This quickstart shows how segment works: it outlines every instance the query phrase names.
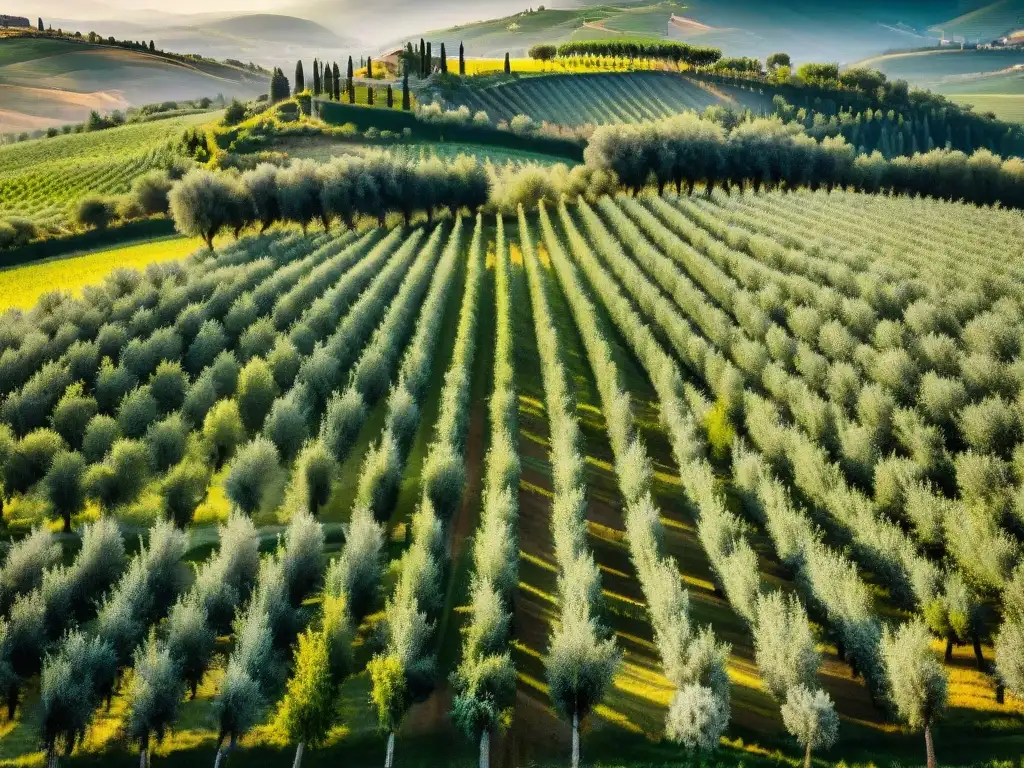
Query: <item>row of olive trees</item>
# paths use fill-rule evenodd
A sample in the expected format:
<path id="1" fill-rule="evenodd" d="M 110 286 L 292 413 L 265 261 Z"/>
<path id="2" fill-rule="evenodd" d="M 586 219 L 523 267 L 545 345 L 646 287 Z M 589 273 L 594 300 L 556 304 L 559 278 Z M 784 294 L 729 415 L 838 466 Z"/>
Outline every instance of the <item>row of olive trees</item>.
<path id="1" fill-rule="evenodd" d="M 429 221 L 437 210 L 448 209 L 453 215 L 464 208 L 474 212 L 489 201 L 490 185 L 485 169 L 474 157 L 460 156 L 450 163 L 433 158 L 413 162 L 381 152 L 355 157 L 341 157 L 323 165 L 310 161 L 297 161 L 282 170 L 267 163 L 240 175 L 199 170 L 187 174 L 170 192 L 170 208 L 179 232 L 204 238 L 209 245 L 224 228 L 237 234 L 251 225 L 265 230 L 276 222 L 291 222 L 306 228 L 315 221 L 327 228 L 336 220 L 351 229 L 359 218 L 368 217 L 383 224 L 389 214 L 401 214 L 407 222 L 415 215 L 423 212 Z"/>
<path id="2" fill-rule="evenodd" d="M 395 733 L 411 704 L 424 699 L 437 684 L 437 665 L 433 640 L 435 620 L 443 606 L 443 580 L 446 563 L 446 527 L 461 501 L 465 472 L 461 452 L 468 420 L 468 400 L 475 343 L 477 304 L 483 273 L 482 222 L 478 221 L 471 246 L 469 267 L 450 368 L 446 373 L 435 439 L 429 446 L 424 467 L 422 500 L 411 521 L 411 544 L 400 560 L 398 581 L 385 609 L 386 647 L 371 660 L 369 667 L 373 688 L 371 694 L 382 730 L 388 734 L 386 766 L 393 765 Z M 409 346 L 398 379 L 389 399 L 387 421 L 382 442 L 397 441 L 395 475 L 399 477 L 420 419 L 420 409 L 425 400 L 442 321 L 447 290 L 440 287 L 453 282 L 454 259 L 460 254 L 462 222 L 459 218 L 417 325 L 416 334 Z"/>
<path id="3" fill-rule="evenodd" d="M 582 439 L 561 351 L 561 344 L 536 250 L 524 210 L 519 210 L 520 240 L 526 268 L 549 422 L 553 489 L 551 512 L 551 532 L 558 571 L 558 619 L 553 630 L 544 662 L 552 701 L 558 714 L 572 723 L 572 768 L 578 768 L 580 761 L 580 729 L 586 718 L 600 703 L 610 687 L 621 658 L 613 636 L 600 620 L 601 604 L 600 572 L 586 544 L 586 516 L 587 500 L 581 451 Z"/>
<path id="4" fill-rule="evenodd" d="M 925 729 L 930 765 L 934 765 L 931 730 L 946 704 L 946 675 L 932 653 L 927 628 L 921 620 L 909 621 L 895 630 L 881 629 L 871 605 L 871 596 L 852 563 L 826 549 L 805 517 L 793 510 L 785 488 L 770 478 L 762 465 L 736 470 L 742 487 L 751 488 L 763 507 L 767 527 L 783 560 L 796 567 L 815 602 L 841 629 L 841 650 L 857 661 L 876 683 L 869 690 L 878 691 L 909 725 Z M 750 601 L 751 585 L 743 583 L 743 573 L 753 573 L 730 562 L 736 572 L 723 577 L 727 593 L 755 619 L 755 645 L 768 685 L 788 693 L 783 709 L 784 722 L 806 747 L 825 746 L 834 739 L 836 722 L 827 697 L 815 694 L 806 684 L 812 676 L 814 649 L 807 636 L 801 639 L 791 626 L 779 627 L 776 620 L 801 622 L 802 609 L 782 619 L 790 608 L 771 599 Z M 670 376 L 673 366 L 653 354 L 659 344 L 634 313 L 630 323 L 631 307 L 599 266 L 583 240 L 574 252 L 611 316 L 663 392 L 680 387 L 678 375 Z M 688 325 L 674 309 L 644 299 L 637 278 L 622 281 L 643 309 L 671 339 L 671 327 Z M 708 344 L 695 336 L 678 346 L 682 359 L 706 377 L 725 361 L 714 364 L 712 350 L 696 348 Z M 729 526 L 711 526 L 700 534 L 710 551 L 735 555 L 743 551 Z M 703 473 L 705 478 L 692 478 L 689 487 L 703 514 L 715 504 L 713 478 Z M 662 411 L 669 427 L 685 436 L 687 429 L 677 407 Z M 549 248 L 554 264 L 568 285 L 574 276 L 557 249 Z M 702 412 L 712 411 L 697 392 L 688 395 Z M 679 458 L 693 455 L 692 446 L 674 445 Z M 714 419 L 707 420 L 709 435 L 713 436 Z M 736 452 L 739 464 L 751 457 Z M 568 231 L 572 221 L 563 217 Z M 859 598 L 860 610 L 853 610 Z"/>
<path id="5" fill-rule="evenodd" d="M 518 495 L 520 471 L 517 443 L 517 407 L 511 318 L 515 304 L 503 219 L 497 218 L 495 240 L 495 342 L 492 396 L 489 403 L 490 444 L 486 457 L 481 517 L 473 548 L 473 569 L 468 620 L 464 634 L 459 666 L 452 675 L 454 695 L 451 717 L 470 740 L 479 743 L 481 768 L 490 766 L 490 737 L 510 717 L 516 684 L 515 668 L 511 656 L 511 604 L 518 577 Z M 456 394 L 452 380 L 451 410 L 463 409 L 464 383 Z M 430 492 L 439 499 L 454 494 Z M 455 474 L 437 472 L 438 480 Z M 457 422 L 454 416 L 450 421 L 453 436 Z M 439 466 L 447 453 L 441 448 Z"/>
<path id="6" fill-rule="evenodd" d="M 685 216 L 657 200 L 650 205 L 665 212 L 685 239 L 719 263 L 750 291 L 773 283 L 807 302 L 787 313 L 786 323 L 795 335 L 789 339 L 780 327 L 761 322 L 749 302 L 734 302 L 736 316 L 752 336 L 733 347 L 733 357 L 750 375 L 761 376 L 766 387 L 788 406 L 797 421 L 836 457 L 855 483 L 874 488 L 874 505 L 889 515 L 907 519 L 918 542 L 944 546 L 961 573 L 948 576 L 940 603 L 931 602 L 927 612 L 932 630 L 947 641 L 947 658 L 954 642 L 973 643 L 980 668 L 985 666 L 979 646 L 987 618 L 981 601 L 966 588 L 998 594 L 1010 578 L 1020 547 L 1000 526 L 1009 505 L 1005 459 L 1018 439 L 1018 418 L 1000 394 L 990 394 L 987 382 L 974 383 L 969 372 L 990 369 L 1017 352 L 1020 317 L 1008 302 L 959 304 L 959 310 L 910 293 L 887 313 L 903 313 L 907 323 L 877 318 L 871 304 L 844 300 L 841 318 L 825 322 L 836 294 L 825 289 L 806 294 L 797 279 L 779 280 L 756 258 L 743 255 L 744 250 L 768 260 L 785 258 L 797 266 L 808 258 L 751 237 L 743 244 L 693 202 L 681 202 Z M 902 549 L 909 554 L 907 570 L 913 583 L 927 587 L 935 580 L 934 569 L 913 565 L 912 543 Z M 788 347 L 803 381 L 762 362 L 770 356 L 788 367 L 778 352 Z M 897 573 L 904 585 L 896 594 L 929 602 L 931 593 L 911 586 Z M 865 509 L 863 498 L 855 504 L 844 501 L 836 508 Z M 910 457 L 880 457 L 900 446 Z M 955 478 L 959 499 L 945 498 Z M 826 387 L 817 373 L 830 364 Z M 731 253 L 709 231 L 735 246 Z M 865 451 L 858 435 L 869 435 L 869 450 Z M 815 390 L 824 390 L 830 399 L 826 401 Z M 737 284 L 734 296 L 745 295 Z M 823 356 L 809 348 L 816 343 Z M 957 350 L 956 336 L 966 351 Z M 946 485 L 937 492 L 933 482 Z M 855 342 L 862 337 L 872 346 Z M 877 309 L 885 313 L 887 300 Z M 922 376 L 918 368 L 932 368 Z"/>
<path id="7" fill-rule="evenodd" d="M 46 652 L 60 643 L 64 635 L 75 623 L 90 620 L 95 613 L 95 603 L 117 579 L 125 568 L 124 545 L 116 524 L 110 520 L 103 519 L 85 527 L 82 533 L 82 548 L 69 566 L 56 564 L 62 550 L 42 528 L 38 530 L 10 551 L 3 573 L 10 601 L 9 610 L 0 622 L 0 685 L 9 718 L 13 718 L 23 688 L 29 679 L 39 672 Z"/>
<path id="8" fill-rule="evenodd" d="M 680 585 L 678 564 L 663 553 L 661 514 L 653 499 L 651 463 L 647 451 L 635 432 L 629 395 L 622 386 L 611 348 L 600 325 L 599 316 L 556 231 L 544 205 L 539 211 L 545 244 L 584 343 L 607 420 L 620 490 L 625 503 L 626 528 L 630 552 L 646 600 L 664 673 L 675 689 L 666 724 L 667 736 L 691 749 L 713 750 L 729 724 L 730 702 L 726 661 L 730 648 L 718 642 L 709 626 L 699 630 L 689 622 L 689 596 Z M 582 238 L 563 205 L 561 212 L 571 251 L 579 262 L 593 257 L 590 246 Z M 636 315 L 627 316 L 628 332 L 642 332 L 642 324 Z M 599 282 L 600 273 L 587 273 L 592 287 L 599 292 L 609 287 Z"/>
<path id="9" fill-rule="evenodd" d="M 719 397 L 725 397 L 728 411 L 744 418 L 751 437 L 777 467 L 792 474 L 797 485 L 850 531 L 858 546 L 859 556 L 890 583 L 894 595 L 910 609 L 927 609 L 931 623 L 938 636 L 966 641 L 979 637 L 979 599 L 966 588 L 958 574 L 942 574 L 937 566 L 918 552 L 914 541 L 886 519 L 878 517 L 872 504 L 856 487 L 848 485 L 837 468 L 831 466 L 823 442 L 831 446 L 827 431 L 816 425 L 817 413 L 830 413 L 827 404 L 813 408 L 807 406 L 821 399 L 798 380 L 776 366 L 750 365 L 743 360 L 750 345 L 725 313 L 688 288 L 687 294 L 679 291 L 681 273 L 661 255 L 646 258 L 665 285 L 676 284 L 673 295 L 697 325 L 722 350 L 709 359 L 707 351 L 689 352 L 692 342 L 683 339 L 678 345 L 700 370 L 706 370 L 709 384 Z M 725 305 L 739 294 L 736 285 L 700 254 L 714 255 L 714 260 L 724 266 L 732 263 L 720 244 L 688 218 L 660 199 L 653 199 L 650 204 L 675 233 L 666 229 L 646 210 L 631 200 L 620 203 L 665 253 L 679 254 L 705 290 Z M 781 431 L 771 404 L 737 386 L 748 375 L 760 380 L 765 388 L 786 402 L 798 427 Z M 985 538 L 995 548 L 988 553 L 983 546 L 970 546 L 973 557 L 987 563 L 1004 560 L 1000 539 Z M 947 522 L 966 526 L 970 519 L 962 515 L 950 515 Z M 726 352 L 737 364 L 716 357 Z M 980 539 L 972 534 L 963 538 L 976 544 Z M 673 327 L 672 333 L 680 334 L 681 325 Z M 947 621 L 952 614 L 966 618 Z M 612 202 L 602 206 L 611 211 Z M 965 575 L 974 571 L 964 567 Z M 958 554 L 956 559 L 970 561 Z M 832 421 L 840 421 L 833 412 Z"/>
<path id="10" fill-rule="evenodd" d="M 100 604 L 94 630 L 90 637 L 77 630 L 71 632 L 57 650 L 44 661 L 41 678 L 42 734 L 48 765 L 55 763 L 58 750 L 62 748 L 68 755 L 85 732 L 94 711 L 103 699 L 110 700 L 122 672 L 142 657 L 134 653 L 144 641 L 151 626 L 164 617 L 181 590 L 186 571 L 182 561 L 187 546 L 187 536 L 168 522 L 160 522 L 150 529 L 148 540 L 130 562 L 124 574 Z"/>
<path id="11" fill-rule="evenodd" d="M 671 435 L 674 455 L 679 466 L 683 488 L 696 503 L 699 538 L 732 608 L 747 624 L 754 638 L 755 656 L 765 689 L 781 704 L 786 725 L 805 748 L 808 765 L 812 748 L 829 747 L 835 740 L 839 723 L 829 696 L 815 688 L 820 659 L 806 613 L 800 602 L 781 593 L 762 591 L 757 556 L 746 537 L 741 520 L 728 510 L 696 432 L 697 428 L 684 403 L 681 374 L 609 276 L 595 261 L 588 245 L 594 243 L 607 264 L 646 312 L 674 313 L 658 289 L 625 254 L 620 245 L 590 207 L 581 202 L 579 211 L 590 240 L 584 240 L 563 204 L 559 213 L 571 248 L 630 345 L 652 377 L 661 405 L 662 420 Z M 637 243 L 625 221 L 609 218 L 626 242 Z M 713 731 L 703 741 L 708 747 L 717 742 L 718 733 Z M 617 442 L 627 444 L 631 434 L 619 425 L 623 433 Z M 629 475 L 634 481 L 639 474 L 634 468 Z M 600 334 L 590 333 L 598 345 Z M 711 407 L 702 403 L 703 409 L 710 413 Z"/>
<path id="12" fill-rule="evenodd" d="M 316 511 L 329 493 L 323 481 L 310 476 L 310 471 L 325 465 L 328 457 L 333 465 L 344 460 L 366 415 L 365 402 L 349 393 L 339 394 L 342 378 L 384 316 L 401 318 L 425 288 L 436 253 L 440 229 L 433 234 L 434 249 L 423 251 L 404 281 L 403 276 L 417 251 L 421 232 L 417 229 L 357 299 L 327 341 L 319 341 L 305 360 L 297 361 L 287 381 L 280 381 L 270 361 L 257 357 L 250 360 L 239 376 L 236 399 L 222 406 L 231 410 L 228 422 L 239 423 L 253 439 L 238 450 L 230 464 L 224 490 L 230 500 L 249 515 L 264 507 L 282 474 L 282 459 L 289 465 L 301 450 L 304 464 L 290 486 L 288 503 Z M 319 422 L 320 438 L 312 452 L 307 441 Z M 354 269 L 342 282 L 365 284 Z M 389 300 L 395 298 L 394 312 L 387 308 Z M 282 384 L 288 388 L 281 396 Z"/>
<path id="13" fill-rule="evenodd" d="M 746 121 L 730 131 L 691 112 L 659 121 L 629 125 L 603 126 L 595 131 L 585 152 L 585 161 L 592 169 L 613 171 L 623 186 L 636 192 L 652 182 L 661 190 L 670 185 L 690 191 L 699 183 L 707 189 L 752 186 L 755 190 L 774 187 L 851 187 L 865 191 L 920 195 L 985 204 L 998 202 L 1011 207 L 1024 207 L 1024 162 L 1015 157 L 1004 161 L 983 148 L 970 155 L 943 149 L 887 161 L 881 154 L 860 155 L 841 137 L 827 138 L 820 143 L 804 134 L 799 126 L 787 125 L 775 118 Z"/>
<path id="14" fill-rule="evenodd" d="M 286 667 L 285 657 L 306 619 L 302 606 L 305 599 L 319 588 L 323 579 L 324 533 L 322 527 L 308 512 L 299 511 L 294 514 L 275 553 L 260 562 L 251 597 L 234 624 L 236 640 L 234 648 L 227 661 L 226 671 L 214 705 L 219 728 L 216 765 L 220 764 L 225 754 L 236 746 L 238 738 L 259 722 L 285 681 Z M 305 705 L 322 705 L 321 698 L 296 700 L 292 690 L 279 705 L 284 709 Z M 298 645 L 300 655 L 311 652 L 308 639 Z M 312 671 L 328 675 L 332 672 L 329 664 Z M 304 718 L 285 717 L 292 727 Z"/>

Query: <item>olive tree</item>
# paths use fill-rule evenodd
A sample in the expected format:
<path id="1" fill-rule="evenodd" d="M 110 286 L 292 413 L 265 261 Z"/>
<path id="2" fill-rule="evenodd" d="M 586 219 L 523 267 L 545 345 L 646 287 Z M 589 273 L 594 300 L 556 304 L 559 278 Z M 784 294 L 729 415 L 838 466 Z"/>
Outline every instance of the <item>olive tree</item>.
<path id="1" fill-rule="evenodd" d="M 203 422 L 202 436 L 212 455 L 214 469 L 219 470 L 227 460 L 233 456 L 237 448 L 245 440 L 245 431 L 238 402 L 234 400 L 221 400 L 208 411 Z"/>
<path id="2" fill-rule="evenodd" d="M 184 685 L 179 667 L 165 643 L 158 642 L 152 633 L 145 644 L 134 651 L 134 673 L 127 697 L 127 713 L 125 731 L 130 740 L 140 744 L 140 766 L 147 766 L 151 739 L 159 743 L 175 718 L 184 693 Z"/>
<path id="3" fill-rule="evenodd" d="M 55 515 L 63 521 L 63 529 L 66 534 L 71 531 L 71 517 L 80 511 L 84 503 L 85 496 L 83 486 L 83 481 L 85 470 L 85 458 L 78 452 L 63 451 L 55 456 L 48 472 L 43 481 L 46 496 Z"/>
<path id="4" fill-rule="evenodd" d="M 58 752 L 62 749 L 68 755 L 85 733 L 93 712 L 101 698 L 101 693 L 106 681 L 101 679 L 108 675 L 112 676 L 116 662 L 112 648 L 99 637 L 88 638 L 83 632 L 75 631 L 64 637 L 58 652 L 46 657 L 40 682 L 41 725 L 42 739 L 46 755 L 44 764 L 55 767 Z"/>
<path id="5" fill-rule="evenodd" d="M 316 440 L 307 443 L 296 460 L 290 494 L 294 503 L 301 509 L 307 510 L 315 516 L 330 497 L 334 477 L 339 469 L 337 463 L 323 442 Z"/>
<path id="6" fill-rule="evenodd" d="M 228 499 L 239 509 L 249 515 L 256 513 L 262 506 L 271 487 L 277 481 L 280 470 L 278 451 L 272 442 L 263 437 L 258 437 L 240 448 L 230 465 L 224 487 Z"/>
<path id="7" fill-rule="evenodd" d="M 167 651 L 178 668 L 183 681 L 193 699 L 211 658 L 216 640 L 216 633 L 209 623 L 206 609 L 200 592 L 193 590 L 177 602 L 171 610 L 168 619 Z"/>
<path id="8" fill-rule="evenodd" d="M 804 768 L 811 768 L 812 749 L 829 749 L 837 740 L 839 720 L 830 697 L 822 690 L 812 690 L 802 684 L 791 687 L 781 708 L 783 721 L 787 729 L 805 749 Z"/>
<path id="9" fill-rule="evenodd" d="M 203 238 L 209 249 L 213 250 L 213 239 L 227 226 L 231 224 L 239 208 L 249 202 L 246 190 L 232 176 L 203 169 L 194 169 L 174 185 L 169 193 L 169 207 L 178 231 L 188 236 Z"/>
<path id="10" fill-rule="evenodd" d="M 315 747 L 323 743 L 334 721 L 337 707 L 331 675 L 329 640 L 327 632 L 310 629 L 299 636 L 294 656 L 294 672 L 288 682 L 286 693 L 280 704 L 278 714 L 279 720 L 291 741 L 296 743 L 296 751 L 292 768 L 300 768 L 306 746 Z"/>
<path id="11" fill-rule="evenodd" d="M 5 613 L 18 595 L 30 592 L 42 584 L 45 572 L 60 560 L 61 547 L 55 540 L 50 530 L 43 525 L 33 529 L 30 534 L 11 545 L 0 572 L 0 613 Z"/>
<path id="12" fill-rule="evenodd" d="M 547 656 L 544 661 L 552 701 L 558 714 L 572 723 L 572 768 L 580 768 L 580 725 L 603 698 L 621 661 L 613 639 L 601 639 L 602 632 L 595 619 L 577 611 L 563 612 L 560 624 L 552 635 Z"/>
<path id="13" fill-rule="evenodd" d="M 895 630 L 886 629 L 882 635 L 881 654 L 891 699 L 901 718 L 913 729 L 923 728 L 925 735 L 927 768 L 935 768 L 936 760 L 931 728 L 947 706 L 948 682 L 946 673 L 932 652 L 928 627 L 920 620 L 913 620 L 905 623 Z"/>

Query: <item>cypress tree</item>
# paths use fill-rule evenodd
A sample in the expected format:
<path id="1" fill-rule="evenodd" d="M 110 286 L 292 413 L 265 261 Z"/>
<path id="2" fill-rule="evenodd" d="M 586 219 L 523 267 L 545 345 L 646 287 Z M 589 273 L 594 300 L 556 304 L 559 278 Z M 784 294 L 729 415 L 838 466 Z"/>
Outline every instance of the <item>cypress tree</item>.
<path id="1" fill-rule="evenodd" d="M 375 93 L 374 88 L 372 84 L 368 86 L 367 103 L 369 106 L 373 106 L 375 103 Z"/>
<path id="2" fill-rule="evenodd" d="M 367 57 L 366 62 L 366 66 L 367 78 L 372 80 L 373 78 L 372 61 L 372 57 Z"/>
<path id="3" fill-rule="evenodd" d="M 149 40 L 149 48 L 150 52 L 155 52 L 155 44 L 153 40 Z"/>
<path id="4" fill-rule="evenodd" d="M 305 90 L 303 65 L 301 59 L 297 63 L 295 73 L 294 94 L 297 95 Z"/>
<path id="5" fill-rule="evenodd" d="M 339 68 L 336 62 L 334 62 L 333 67 L 334 95 L 334 100 L 340 102 L 340 93 L 341 81 Z"/>
<path id="6" fill-rule="evenodd" d="M 334 87 L 331 67 L 329 65 L 325 65 L 323 71 L 323 89 L 326 95 L 329 100 L 334 97 Z"/>
<path id="7" fill-rule="evenodd" d="M 350 55 L 348 60 L 347 77 L 350 82 L 354 77 L 354 68 L 353 59 L 351 55 Z"/>
<path id="8" fill-rule="evenodd" d="M 313 92 L 314 96 L 319 96 L 321 91 L 319 68 L 318 60 L 314 57 L 313 66 Z"/>
<path id="9" fill-rule="evenodd" d="M 426 69 L 425 73 L 428 77 L 432 72 L 433 68 L 432 53 L 432 43 L 427 41 L 426 46 Z"/>
<path id="10" fill-rule="evenodd" d="M 402 109 L 404 111 L 410 111 L 411 108 L 408 81 L 408 70 L 403 75 Z"/>
<path id="11" fill-rule="evenodd" d="M 511 74 L 511 70 L 510 57 L 508 52 L 506 52 L 504 62 L 504 70 L 505 74 Z"/>
<path id="12" fill-rule="evenodd" d="M 40 16 L 38 19 L 38 31 L 43 33 L 44 29 L 44 25 L 43 21 Z"/>
<path id="13" fill-rule="evenodd" d="M 388 84 L 386 94 L 387 92 L 387 106 L 390 110 L 394 105 L 393 98 L 393 89 L 391 84 Z"/>
<path id="14" fill-rule="evenodd" d="M 423 38 L 420 39 L 420 78 L 425 77 L 427 73 L 426 48 L 426 44 Z"/>
<path id="15" fill-rule="evenodd" d="M 465 76 L 466 72 L 465 60 L 464 53 L 464 46 L 460 41 L 459 54 L 459 72 L 460 76 Z"/>
<path id="16" fill-rule="evenodd" d="M 442 42 L 440 52 L 440 70 L 443 75 L 448 73 L 447 65 L 446 50 L 444 42 Z"/>

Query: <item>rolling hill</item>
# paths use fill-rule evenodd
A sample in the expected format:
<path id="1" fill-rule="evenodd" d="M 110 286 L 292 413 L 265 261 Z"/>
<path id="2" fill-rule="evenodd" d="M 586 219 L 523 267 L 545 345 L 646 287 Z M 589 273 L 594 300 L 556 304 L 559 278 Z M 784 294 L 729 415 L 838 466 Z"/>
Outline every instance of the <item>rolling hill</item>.
<path id="1" fill-rule="evenodd" d="M 1024 119 L 1024 50 L 961 50 L 957 48 L 889 54 L 864 60 L 856 65 L 878 69 L 890 77 L 904 79 L 913 85 L 945 95 L 958 102 L 972 104 L 979 112 L 991 111 L 1002 119 L 1017 121 Z"/>
<path id="2" fill-rule="evenodd" d="M 229 66 L 207 62 L 185 63 L 162 56 L 110 46 L 74 42 L 69 40 L 13 37 L 0 39 L 0 131 L 36 130 L 83 120 L 91 110 L 107 111 L 150 103 L 222 94 L 226 97 L 252 97 L 266 90 L 267 84 L 263 77 Z"/>
<path id="3" fill-rule="evenodd" d="M 931 31 L 942 32 L 948 37 L 963 37 L 969 40 L 988 40 L 1020 30 L 1024 30 L 1024 0 L 996 0 L 934 25 Z"/>
<path id="4" fill-rule="evenodd" d="M 834 7 L 805 0 L 788 0 L 770 5 L 753 0 L 667 2 L 618 2 L 550 8 L 542 12 L 519 12 L 511 16 L 439 29 L 426 33 L 429 38 L 456 44 L 464 40 L 472 55 L 491 56 L 504 54 L 505 50 L 519 55 L 537 41 L 553 42 L 623 34 L 665 37 L 724 48 L 728 54 L 764 57 L 775 50 L 787 50 L 797 61 L 822 60 L 847 63 L 892 49 L 916 47 L 933 43 L 937 34 L 928 30 L 929 26 L 962 13 L 962 4 L 948 0 L 925 4 L 905 0 L 891 3 L 867 2 Z"/>

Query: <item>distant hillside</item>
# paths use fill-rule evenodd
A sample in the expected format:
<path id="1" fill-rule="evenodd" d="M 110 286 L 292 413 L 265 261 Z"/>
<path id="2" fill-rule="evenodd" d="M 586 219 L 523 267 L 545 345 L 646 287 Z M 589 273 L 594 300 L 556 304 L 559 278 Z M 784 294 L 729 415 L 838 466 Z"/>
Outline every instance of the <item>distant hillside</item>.
<path id="1" fill-rule="evenodd" d="M 903 78 L 913 85 L 945 95 L 957 102 L 970 104 L 980 112 L 992 111 L 1003 120 L 1024 121 L 1024 50 L 964 50 L 947 48 L 907 53 L 897 53 L 866 59 L 857 65 L 878 69 L 892 78 Z"/>
<path id="2" fill-rule="evenodd" d="M 296 17 L 272 14 L 248 14 L 203 24 L 203 28 L 208 31 L 256 41 L 284 41 L 309 45 L 343 45 L 346 39 L 314 21 Z"/>
<path id="3" fill-rule="evenodd" d="M 935 24 L 931 30 L 944 33 L 948 37 L 963 37 L 969 40 L 988 41 L 1024 28 L 1024 0 L 996 0 L 968 12 Z"/>
<path id="4" fill-rule="evenodd" d="M 555 42 L 625 34 L 658 36 L 721 47 L 729 55 L 748 55 L 762 58 L 779 49 L 789 52 L 797 61 L 820 60 L 847 63 L 891 49 L 918 47 L 933 43 L 937 34 L 929 31 L 931 25 L 961 13 L 964 5 L 956 0 L 937 0 L 927 3 L 910 0 L 874 0 L 840 5 L 809 0 L 781 0 L 769 4 L 758 0 L 698 0 L 669 2 L 616 2 L 601 4 L 580 3 L 572 7 L 549 9 L 539 13 L 519 13 L 498 19 L 424 32 L 432 40 L 455 44 L 464 39 L 471 55 L 490 56 L 503 54 L 507 50 L 518 55 L 540 40 Z"/>
<path id="5" fill-rule="evenodd" d="M 81 121 L 94 109 L 102 112 L 150 103 L 218 95 L 248 98 L 268 90 L 265 78 L 228 66 L 204 62 L 184 63 L 157 55 L 108 46 L 53 39 L 39 39 L 28 37 L 0 38 L 0 132 L 32 130 Z"/>

